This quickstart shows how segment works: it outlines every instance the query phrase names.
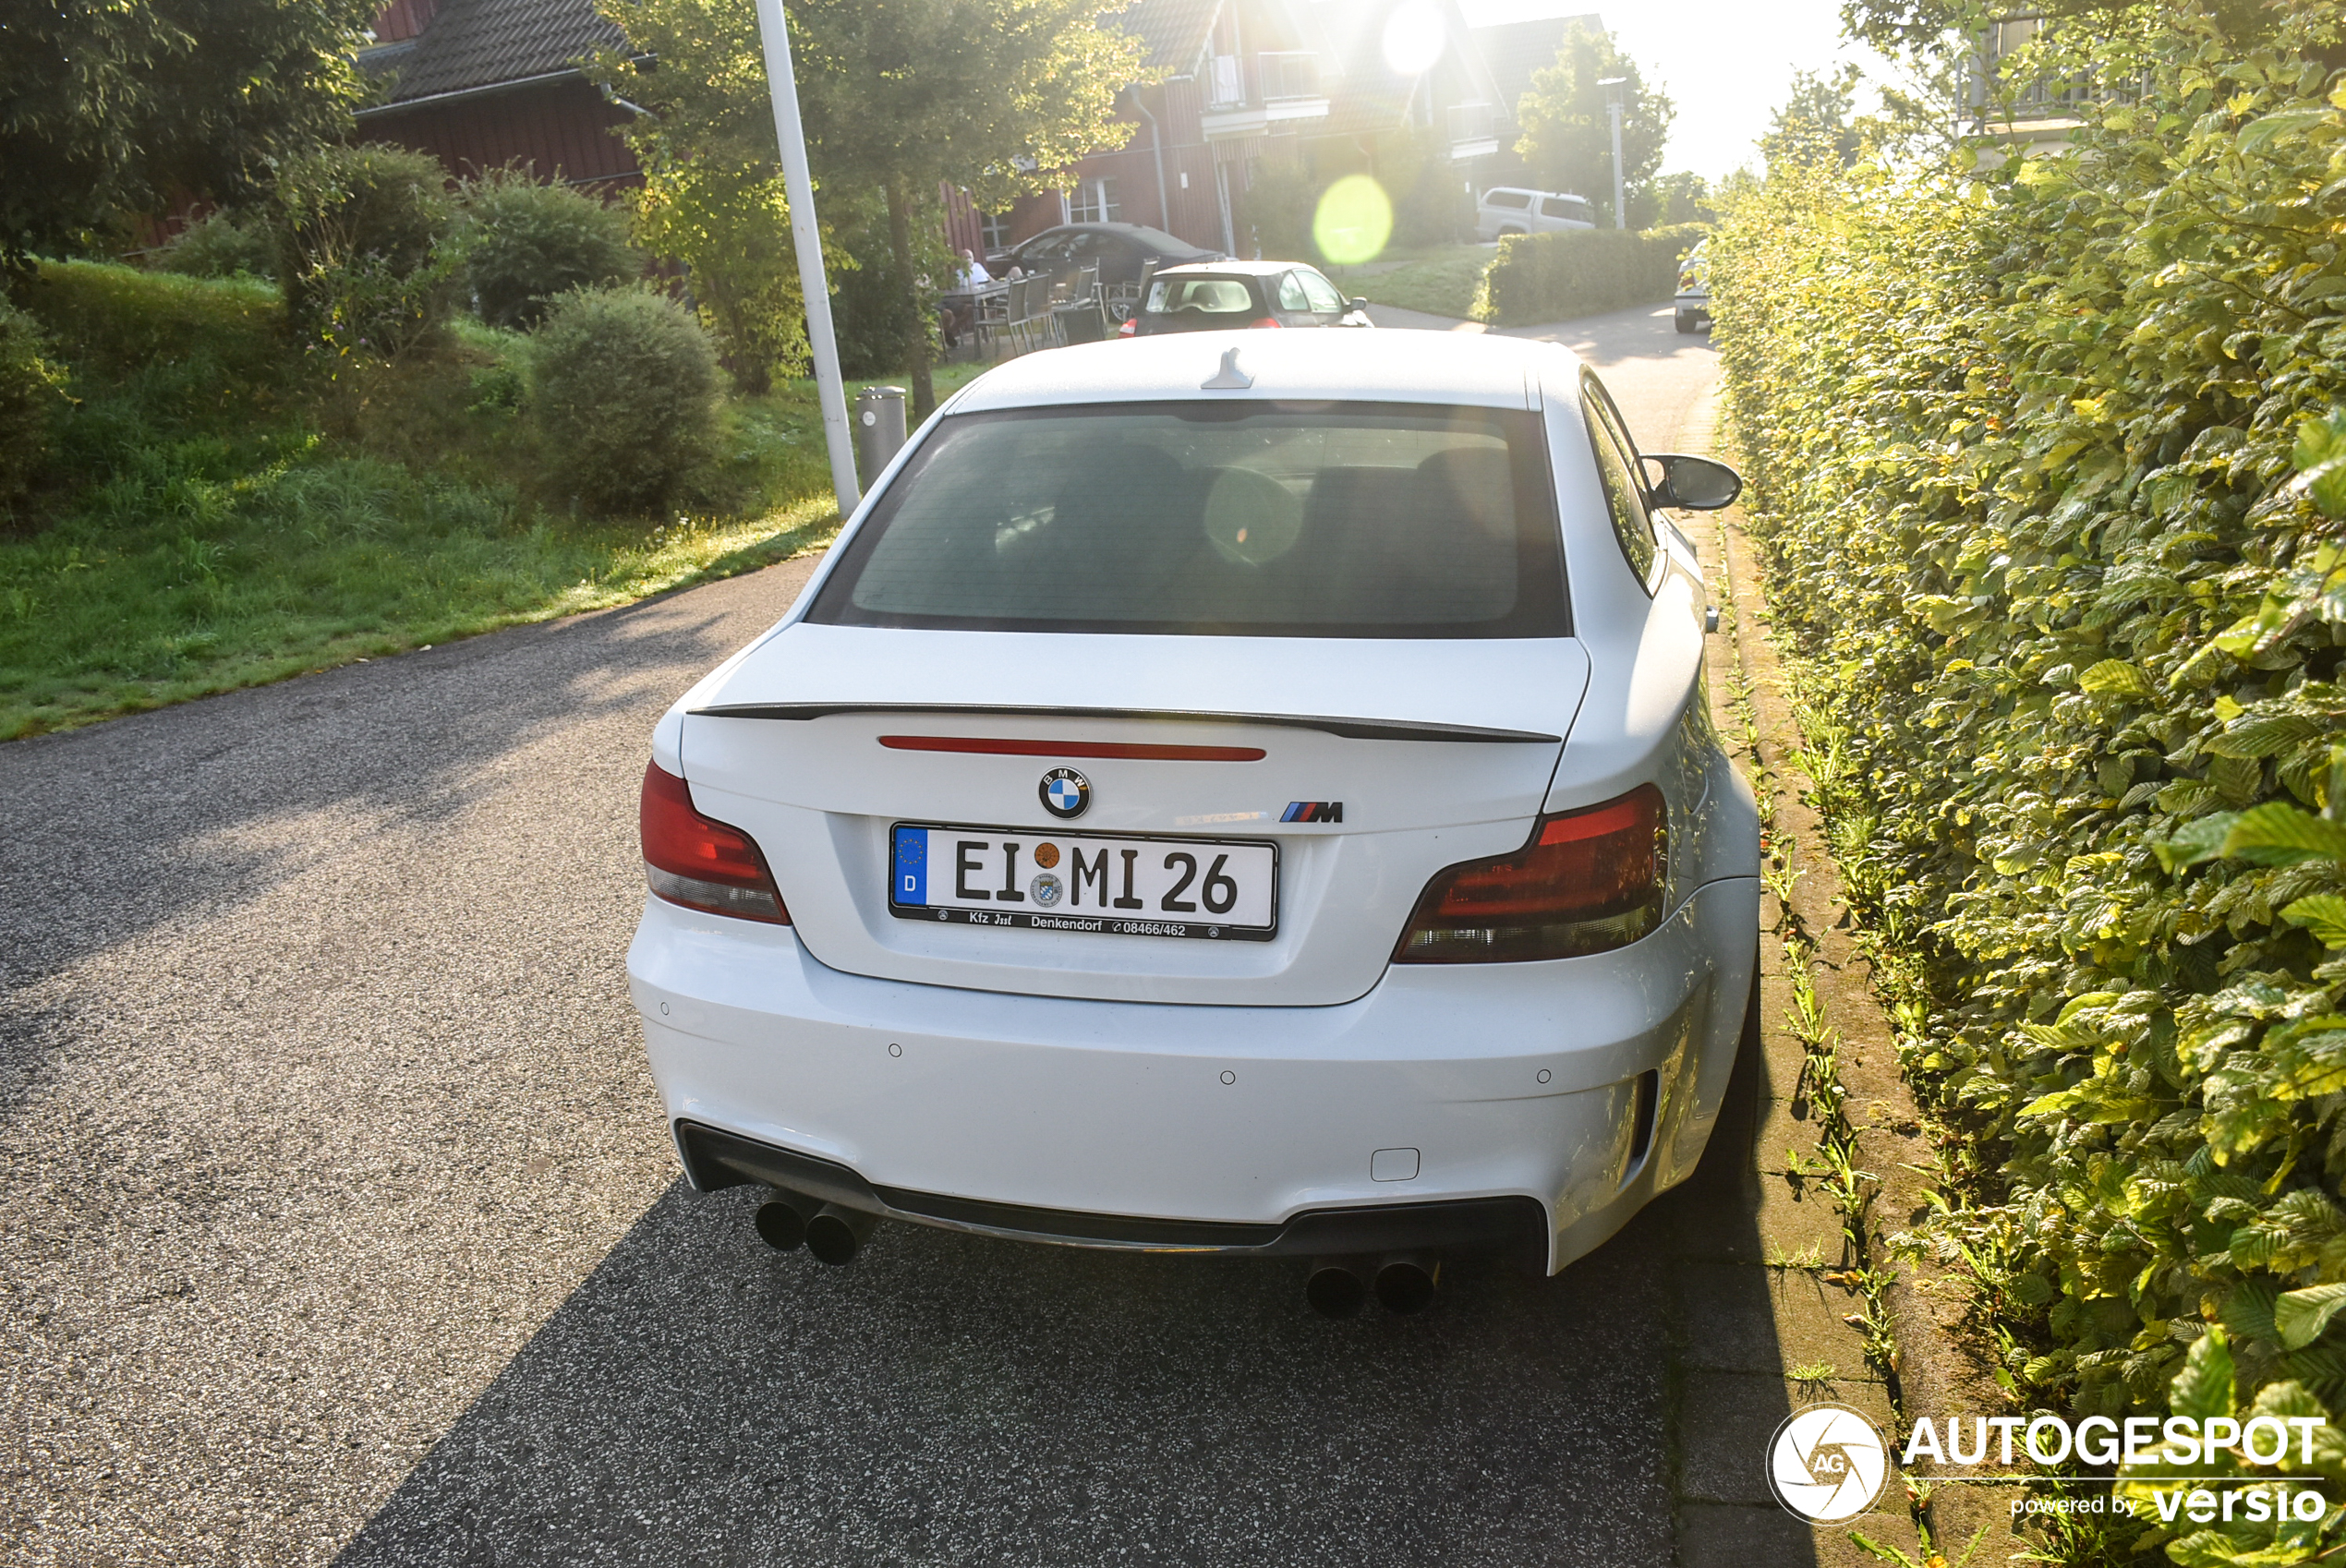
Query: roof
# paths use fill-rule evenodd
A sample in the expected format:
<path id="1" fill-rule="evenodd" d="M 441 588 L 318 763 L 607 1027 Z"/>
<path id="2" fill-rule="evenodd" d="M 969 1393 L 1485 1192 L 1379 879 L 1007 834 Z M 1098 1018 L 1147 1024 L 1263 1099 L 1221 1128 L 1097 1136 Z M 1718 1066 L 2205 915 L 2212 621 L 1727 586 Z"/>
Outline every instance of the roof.
<path id="1" fill-rule="evenodd" d="M 1471 29 L 1472 39 L 1500 91 L 1504 106 L 1511 116 L 1524 94 L 1530 90 L 1534 71 L 1554 64 L 1566 31 L 1577 24 L 1585 31 L 1601 34 L 1604 30 L 1599 13 L 1589 13 L 1578 16 L 1547 18 Z"/>
<path id="2" fill-rule="evenodd" d="M 1062 404 L 1238 398 L 1444 404 L 1520 409 L 1536 406 L 1536 378 L 1560 380 L 1576 360 L 1561 344 L 1486 334 L 1426 332 L 1258 332 L 1239 330 L 1140 337 L 1026 355 L 988 371 L 950 400 L 954 413 Z M 1244 390 L 1204 391 L 1202 384 L 1217 374 L 1226 351 L 1234 349 L 1252 385 Z"/>
<path id="3" fill-rule="evenodd" d="M 1180 75 L 1192 69 L 1203 52 L 1212 25 L 1223 0 L 1136 0 L 1116 18 L 1117 24 L 1144 45 L 1143 66 L 1148 69 Z"/>
<path id="4" fill-rule="evenodd" d="M 1245 259 L 1227 259 L 1219 261 L 1191 262 L 1160 269 L 1152 275 L 1156 278 L 1176 275 L 1270 275 L 1300 268 L 1316 271 L 1309 263 L 1291 260 Z"/>
<path id="5" fill-rule="evenodd" d="M 396 80 L 386 107 L 451 93 L 470 91 L 571 71 L 581 57 L 625 41 L 620 28 L 598 14 L 593 0 L 444 0 L 415 42 L 369 52 L 361 61 L 371 69 L 396 71 Z"/>

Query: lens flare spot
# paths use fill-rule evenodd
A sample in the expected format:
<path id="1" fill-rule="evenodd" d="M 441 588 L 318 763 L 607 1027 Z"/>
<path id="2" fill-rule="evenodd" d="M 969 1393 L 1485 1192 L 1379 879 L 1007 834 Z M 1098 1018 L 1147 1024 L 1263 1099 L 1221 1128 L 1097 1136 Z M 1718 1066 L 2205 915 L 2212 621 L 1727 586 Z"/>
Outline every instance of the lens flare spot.
<path id="1" fill-rule="evenodd" d="M 1382 34 L 1382 51 L 1386 64 L 1396 74 L 1409 78 L 1431 68 L 1442 58 L 1446 43 L 1446 31 L 1441 11 L 1427 0 L 1409 0 L 1391 13 Z"/>
<path id="2" fill-rule="evenodd" d="M 1393 228 L 1393 206 L 1385 192 L 1373 176 L 1354 174 L 1336 181 L 1323 194 L 1316 207 L 1312 236 L 1323 257 L 1336 265 L 1355 265 L 1374 259 L 1385 248 Z"/>

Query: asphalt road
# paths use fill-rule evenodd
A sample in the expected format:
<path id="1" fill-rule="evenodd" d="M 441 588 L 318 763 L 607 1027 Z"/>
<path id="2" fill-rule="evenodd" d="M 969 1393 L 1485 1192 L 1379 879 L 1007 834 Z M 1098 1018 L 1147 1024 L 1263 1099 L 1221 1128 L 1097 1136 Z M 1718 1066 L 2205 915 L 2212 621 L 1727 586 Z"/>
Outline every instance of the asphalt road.
<path id="1" fill-rule="evenodd" d="M 842 1272 L 757 1246 L 746 1190 L 696 1198 L 679 1180 L 623 989 L 623 954 L 642 897 L 633 814 L 650 723 L 676 693 L 782 610 L 812 563 L 801 561 L 634 608 L 470 641 L 0 749 L 0 1561 L 24 1564 L 1017 1563 L 1660 1564 L 1672 1561 L 1664 1310 L 1651 1215 L 1555 1282 L 1453 1269 L 1435 1311 L 1331 1324 L 1306 1313 L 1300 1265 L 1207 1263 L 1030 1248 L 898 1225 Z M 1712 372 L 1707 339 L 1676 337 L 1667 309 L 1596 319 L 1558 333 L 1600 364 L 1643 442 L 1664 449 Z"/>

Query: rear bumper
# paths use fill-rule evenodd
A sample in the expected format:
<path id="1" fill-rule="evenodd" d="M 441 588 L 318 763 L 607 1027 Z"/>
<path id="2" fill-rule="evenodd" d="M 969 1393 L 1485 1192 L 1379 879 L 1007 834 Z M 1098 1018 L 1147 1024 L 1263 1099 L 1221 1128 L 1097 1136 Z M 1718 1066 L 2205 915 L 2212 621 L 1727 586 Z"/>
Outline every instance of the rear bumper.
<path id="1" fill-rule="evenodd" d="M 1158 1252 L 1202 1252 L 1257 1256 L 1326 1256 L 1422 1249 L 1500 1252 L 1529 1267 L 1543 1267 L 1549 1251 L 1545 1212 L 1534 1200 L 1520 1196 L 1337 1208 L 1305 1212 L 1276 1225 L 1142 1217 L 1037 1208 L 872 1186 L 852 1168 L 683 1120 L 673 1130 L 694 1187 L 705 1191 L 757 1181 L 887 1217 L 1019 1240 Z"/>
<path id="2" fill-rule="evenodd" d="M 1420 1247 L 1521 1249 L 1552 1272 L 1595 1246 L 1699 1160 L 1731 1069 L 1757 945 L 1757 880 L 1738 877 L 1703 887 L 1655 934 L 1620 952 L 1546 963 L 1395 967 L 1370 995 L 1338 1007 L 1281 1007 L 1116 1003 L 984 993 L 846 975 L 814 961 L 789 929 L 730 921 L 649 900 L 628 965 L 655 1074 L 689 1175 L 699 1188 L 761 1180 L 915 1222 L 1073 1245 L 1269 1254 Z M 1656 1109 L 1639 1151 L 1636 1084 L 1656 1074 Z"/>

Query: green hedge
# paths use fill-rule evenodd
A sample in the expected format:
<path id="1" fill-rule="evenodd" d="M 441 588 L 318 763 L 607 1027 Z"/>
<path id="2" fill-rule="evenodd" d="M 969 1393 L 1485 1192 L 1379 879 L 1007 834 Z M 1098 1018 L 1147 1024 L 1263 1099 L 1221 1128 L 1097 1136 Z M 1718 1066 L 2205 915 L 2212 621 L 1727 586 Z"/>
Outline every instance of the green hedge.
<path id="1" fill-rule="evenodd" d="M 1473 305 L 1473 319 L 1503 326 L 1525 325 L 1602 313 L 1639 304 L 1664 301 L 1675 295 L 1678 260 L 1708 233 L 1705 225 L 1685 224 L 1648 231 L 1579 230 L 1503 237 Z"/>
<path id="2" fill-rule="evenodd" d="M 2124 68 L 2143 97 L 2100 114 L 2068 152 L 1965 171 L 1784 170 L 1735 201 L 1712 248 L 1714 310 L 1777 622 L 1794 648 L 1845 878 L 1884 947 L 1909 1070 L 1951 1131 L 1953 1212 L 1927 1235 L 1968 1273 L 2022 1403 L 2079 1414 L 2346 1410 L 2346 91 L 2317 55 L 2339 58 L 2335 24 L 2301 6 L 2289 38 L 2250 50 L 2171 11 Z M 2167 1525 L 2176 1562 L 2301 1562 L 2346 1538 L 2336 1502 L 2319 1525 Z M 2346 1480 L 2346 1441 L 2333 1423 L 2306 1470 Z M 2276 1475 L 2226 1453 L 2191 1472 Z"/>

